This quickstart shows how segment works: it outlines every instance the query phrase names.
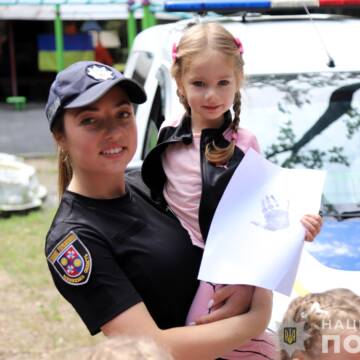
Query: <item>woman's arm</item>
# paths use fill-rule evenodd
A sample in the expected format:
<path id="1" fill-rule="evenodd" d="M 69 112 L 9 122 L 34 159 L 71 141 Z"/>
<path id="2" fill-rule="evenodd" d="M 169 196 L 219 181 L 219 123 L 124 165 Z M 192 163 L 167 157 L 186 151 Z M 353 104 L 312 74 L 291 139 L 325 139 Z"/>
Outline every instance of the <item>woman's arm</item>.
<path id="1" fill-rule="evenodd" d="M 148 336 L 153 338 L 163 347 L 172 353 L 175 359 L 197 360 L 204 359 L 213 359 L 220 356 L 245 343 L 252 337 L 256 336 L 263 332 L 270 320 L 272 304 L 272 295 L 270 291 L 260 288 L 256 288 L 250 310 L 245 314 L 232 317 L 207 324 L 174 328 L 162 330 L 157 327 L 143 303 L 136 304 L 116 317 L 100 328 L 106 336 L 113 336 L 122 334 L 126 334 L 132 336 Z"/>

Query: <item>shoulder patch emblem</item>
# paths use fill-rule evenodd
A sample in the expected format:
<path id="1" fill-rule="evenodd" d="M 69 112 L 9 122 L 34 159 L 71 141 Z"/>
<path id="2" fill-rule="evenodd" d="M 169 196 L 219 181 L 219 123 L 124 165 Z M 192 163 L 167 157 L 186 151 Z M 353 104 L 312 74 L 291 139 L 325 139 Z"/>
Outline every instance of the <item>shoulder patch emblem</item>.
<path id="1" fill-rule="evenodd" d="M 92 261 L 90 253 L 83 243 L 72 230 L 64 239 L 60 241 L 47 258 L 48 260 L 60 276 L 62 280 L 71 285 L 81 285 L 88 282 L 92 266 Z"/>

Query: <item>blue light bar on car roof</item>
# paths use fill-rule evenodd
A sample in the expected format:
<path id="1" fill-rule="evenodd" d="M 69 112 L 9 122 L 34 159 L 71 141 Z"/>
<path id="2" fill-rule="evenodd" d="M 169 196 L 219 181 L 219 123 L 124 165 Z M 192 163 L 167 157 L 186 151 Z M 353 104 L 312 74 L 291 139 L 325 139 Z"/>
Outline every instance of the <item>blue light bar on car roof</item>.
<path id="1" fill-rule="evenodd" d="M 179 11 L 177 12 L 185 11 L 185 12 L 189 11 L 200 12 L 205 11 L 228 10 L 234 10 L 246 8 L 246 9 L 271 8 L 271 4 L 270 1 L 259 0 L 251 1 L 210 1 L 212 0 L 204 1 L 188 0 L 190 1 L 183 0 L 177 1 L 173 1 L 167 1 L 165 4 L 165 10 L 168 11 Z"/>
<path id="2" fill-rule="evenodd" d="M 175 11 L 178 12 L 197 12 L 226 10 L 252 10 L 263 9 L 300 8 L 304 8 L 305 5 L 310 8 L 331 7 L 355 7 L 360 6 L 360 0 L 304 0 L 300 1 L 294 0 L 236 0 L 231 1 L 211 0 L 207 0 L 203 1 L 199 0 L 174 0 L 165 2 L 165 10 L 171 12 Z"/>

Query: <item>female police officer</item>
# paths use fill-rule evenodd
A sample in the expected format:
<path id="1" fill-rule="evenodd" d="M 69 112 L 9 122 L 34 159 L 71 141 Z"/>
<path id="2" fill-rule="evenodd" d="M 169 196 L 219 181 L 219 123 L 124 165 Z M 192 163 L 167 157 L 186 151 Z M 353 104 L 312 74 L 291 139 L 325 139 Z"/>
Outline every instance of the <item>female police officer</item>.
<path id="1" fill-rule="evenodd" d="M 59 73 L 51 86 L 46 111 L 51 131 L 59 147 L 59 186 L 62 199 L 46 239 L 46 253 L 48 264 L 56 286 L 61 293 L 74 307 L 92 334 L 102 331 L 106 335 L 128 334 L 152 337 L 179 359 L 209 359 L 217 357 L 262 332 L 266 327 L 271 311 L 271 294 L 261 288 L 255 295 L 250 311 L 245 314 L 197 326 L 182 326 L 197 287 L 197 274 L 202 253 L 191 244 L 187 234 L 176 219 L 160 211 L 140 188 L 130 181 L 125 181 L 125 168 L 135 153 L 137 135 L 132 103 L 142 103 L 147 99 L 141 87 L 111 67 L 95 62 L 77 62 Z"/>

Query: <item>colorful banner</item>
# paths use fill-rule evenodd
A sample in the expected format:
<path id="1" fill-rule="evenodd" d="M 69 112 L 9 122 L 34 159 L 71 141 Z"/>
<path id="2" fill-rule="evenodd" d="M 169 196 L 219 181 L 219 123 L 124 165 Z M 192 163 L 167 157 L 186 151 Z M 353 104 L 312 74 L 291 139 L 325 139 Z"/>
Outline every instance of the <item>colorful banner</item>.
<path id="1" fill-rule="evenodd" d="M 64 35 L 64 65 L 66 67 L 75 62 L 85 60 L 95 60 L 95 53 L 92 41 L 91 35 L 87 33 L 83 34 L 69 35 Z M 51 34 L 38 35 L 38 67 L 40 71 L 57 71 L 56 60 L 55 37 Z"/>

